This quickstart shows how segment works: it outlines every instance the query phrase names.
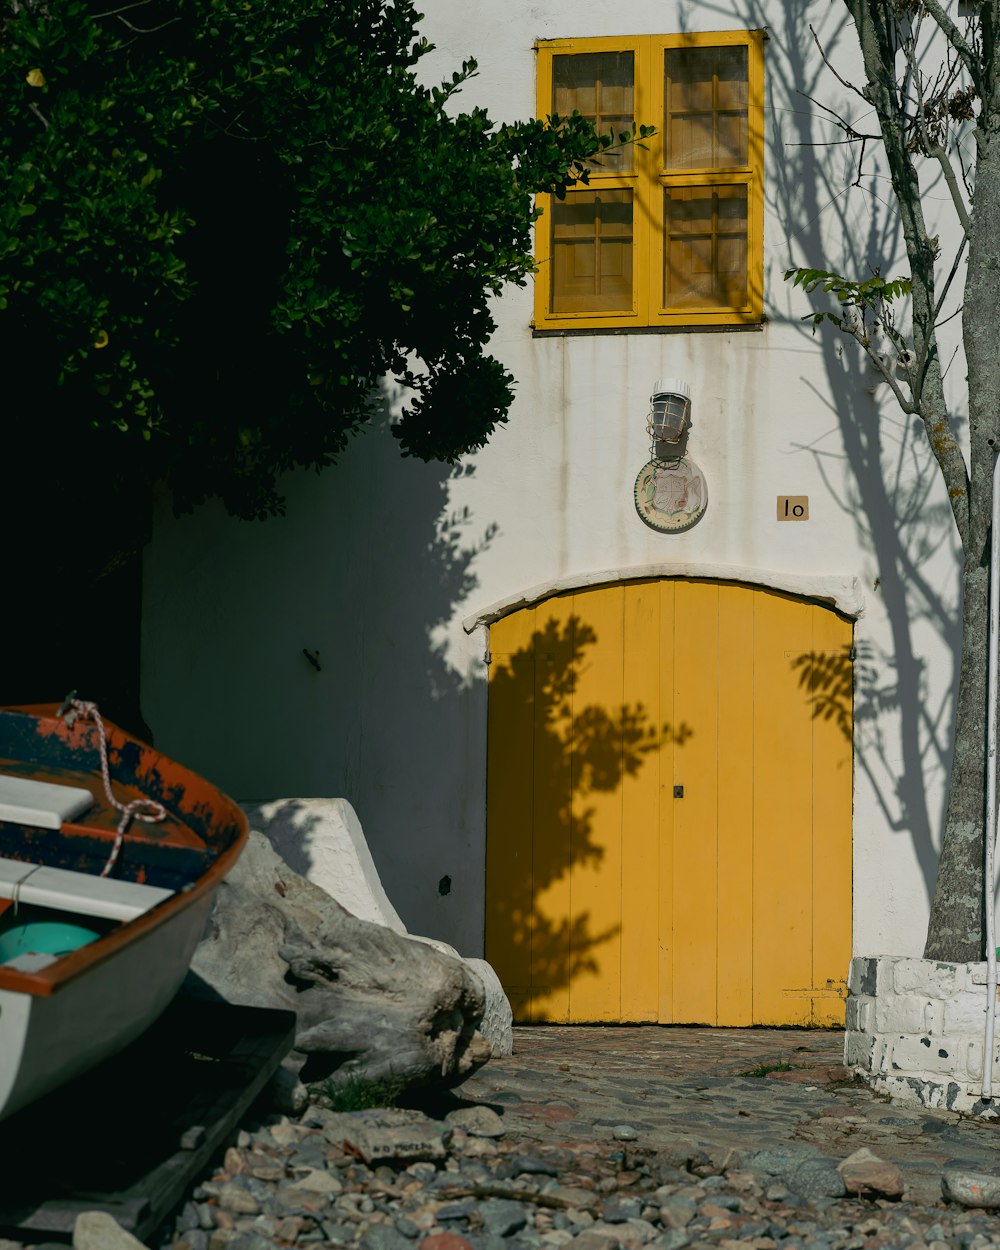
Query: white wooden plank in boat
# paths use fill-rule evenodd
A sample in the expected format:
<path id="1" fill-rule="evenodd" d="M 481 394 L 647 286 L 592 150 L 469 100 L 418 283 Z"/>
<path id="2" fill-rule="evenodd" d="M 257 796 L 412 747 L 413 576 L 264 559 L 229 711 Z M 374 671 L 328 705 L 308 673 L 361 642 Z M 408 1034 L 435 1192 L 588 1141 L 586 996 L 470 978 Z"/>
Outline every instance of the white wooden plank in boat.
<path id="1" fill-rule="evenodd" d="M 175 892 L 170 889 L 111 879 L 60 868 L 20 863 L 0 857 L 0 898 L 18 898 L 21 902 L 85 915 L 125 921 L 134 919 L 170 897 Z"/>
<path id="2" fill-rule="evenodd" d="M 72 820 L 88 810 L 95 802 L 93 795 L 86 789 L 4 774 L 0 774 L 0 819 L 37 827 L 57 829 L 65 822 Z"/>
<path id="3" fill-rule="evenodd" d="M 14 894 L 14 887 L 35 871 L 38 865 L 0 857 L 0 898 L 12 898 Z"/>

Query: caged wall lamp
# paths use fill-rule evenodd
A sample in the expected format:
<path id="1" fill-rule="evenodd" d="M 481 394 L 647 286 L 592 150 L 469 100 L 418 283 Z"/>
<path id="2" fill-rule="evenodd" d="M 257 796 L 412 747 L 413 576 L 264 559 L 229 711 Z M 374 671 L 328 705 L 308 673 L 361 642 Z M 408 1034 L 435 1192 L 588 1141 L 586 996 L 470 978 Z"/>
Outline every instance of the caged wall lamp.
<path id="1" fill-rule="evenodd" d="M 703 515 L 707 505 L 707 485 L 700 469 L 688 455 L 687 448 L 691 419 L 691 387 L 679 378 L 662 378 L 654 384 L 645 426 L 650 439 L 650 459 L 640 471 L 635 483 L 634 500 L 637 513 L 649 527 L 664 533 L 675 533 L 691 528 Z"/>
<path id="2" fill-rule="evenodd" d="M 650 400 L 650 409 L 647 421 L 647 430 L 651 438 L 651 450 L 653 457 L 657 458 L 657 447 L 674 448 L 681 444 L 690 426 L 691 402 L 691 388 L 686 382 L 675 378 L 667 378 L 656 381 Z M 669 456 L 659 455 L 661 459 L 677 459 L 682 452 Z"/>

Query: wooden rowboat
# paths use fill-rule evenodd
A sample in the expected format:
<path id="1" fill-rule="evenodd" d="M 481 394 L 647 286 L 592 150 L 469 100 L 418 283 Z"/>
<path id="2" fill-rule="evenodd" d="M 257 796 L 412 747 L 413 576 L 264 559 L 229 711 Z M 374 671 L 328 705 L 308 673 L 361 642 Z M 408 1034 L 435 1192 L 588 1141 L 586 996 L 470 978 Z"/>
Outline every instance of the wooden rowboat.
<path id="1" fill-rule="evenodd" d="M 0 1119 L 114 1054 L 140 1035 L 166 1008 L 182 982 L 209 915 L 214 890 L 238 858 L 247 837 L 247 819 L 233 801 L 195 774 L 100 718 L 91 705 L 74 704 L 68 716 L 51 706 L 0 710 Z"/>

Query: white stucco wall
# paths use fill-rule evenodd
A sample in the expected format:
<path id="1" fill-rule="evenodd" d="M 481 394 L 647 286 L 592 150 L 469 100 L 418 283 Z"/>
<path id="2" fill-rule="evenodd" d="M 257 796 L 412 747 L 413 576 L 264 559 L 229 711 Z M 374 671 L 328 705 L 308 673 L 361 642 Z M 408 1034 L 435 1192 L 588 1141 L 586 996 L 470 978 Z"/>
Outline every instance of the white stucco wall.
<path id="1" fill-rule="evenodd" d="M 534 38 L 768 26 L 764 329 L 531 338 L 531 290 L 514 290 L 498 305 L 494 350 L 519 380 L 510 423 L 459 471 L 402 460 L 382 428 L 358 438 L 335 470 L 285 479 L 288 516 L 259 525 L 230 521 L 215 504 L 176 521 L 163 506 L 146 560 L 143 707 L 161 748 L 206 773 L 241 800 L 340 794 L 356 808 L 386 890 L 409 929 L 442 938 L 469 955 L 481 951 L 484 889 L 486 677 L 484 628 L 466 629 L 491 608 L 547 584 L 585 582 L 599 574 L 716 569 L 787 588 L 842 585 L 856 613 L 855 952 L 917 954 L 922 947 L 948 767 L 957 595 L 955 544 L 946 499 L 921 432 L 889 403 L 843 344 L 801 326 L 808 304 L 781 281 L 784 267 L 805 262 L 859 274 L 899 249 L 877 177 L 848 192 L 856 171 L 848 148 L 815 146 L 839 135 L 799 91 L 837 103 L 842 93 L 816 53 L 807 26 L 815 24 L 830 54 L 850 66 L 840 7 L 821 0 L 717 0 L 713 4 L 578 0 L 427 0 L 423 32 L 438 46 L 426 73 L 448 74 L 471 54 L 481 73 L 461 94 L 460 106 L 484 105 L 499 120 L 534 111 Z M 708 478 L 710 507 L 701 522 L 685 534 L 662 535 L 646 527 L 633 510 L 633 481 L 649 454 L 644 425 L 651 385 L 660 376 L 681 376 L 693 389 L 691 453 Z M 774 519 L 778 494 L 809 495 L 810 521 L 787 525 Z M 303 658 L 302 647 L 320 651 L 321 673 Z"/>

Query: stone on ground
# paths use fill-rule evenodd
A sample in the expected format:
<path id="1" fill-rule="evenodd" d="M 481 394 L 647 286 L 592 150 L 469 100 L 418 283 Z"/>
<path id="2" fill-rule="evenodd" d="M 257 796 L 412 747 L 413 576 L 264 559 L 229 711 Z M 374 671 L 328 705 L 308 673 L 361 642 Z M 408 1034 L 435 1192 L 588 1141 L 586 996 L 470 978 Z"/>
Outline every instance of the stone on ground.
<path id="1" fill-rule="evenodd" d="M 967 1207 L 990 1209 L 1000 1208 L 1000 1177 L 983 1173 L 952 1170 L 943 1172 L 942 1181 L 942 1190 L 945 1198 Z"/>
<path id="2" fill-rule="evenodd" d="M 75 1221 L 72 1238 L 73 1250 L 145 1250 L 145 1245 L 126 1230 L 107 1212 L 96 1210 L 79 1213 Z"/>
<path id="3" fill-rule="evenodd" d="M 456 1108 L 447 1114 L 446 1121 L 451 1127 L 460 1128 L 473 1137 L 492 1138 L 502 1138 L 506 1132 L 502 1119 L 491 1107 L 481 1105 Z"/>
<path id="4" fill-rule="evenodd" d="M 862 1147 L 843 1160 L 838 1167 L 847 1193 L 867 1197 L 899 1198 L 904 1190 L 904 1180 L 902 1172 L 897 1166 L 878 1157 L 868 1148 Z"/>

